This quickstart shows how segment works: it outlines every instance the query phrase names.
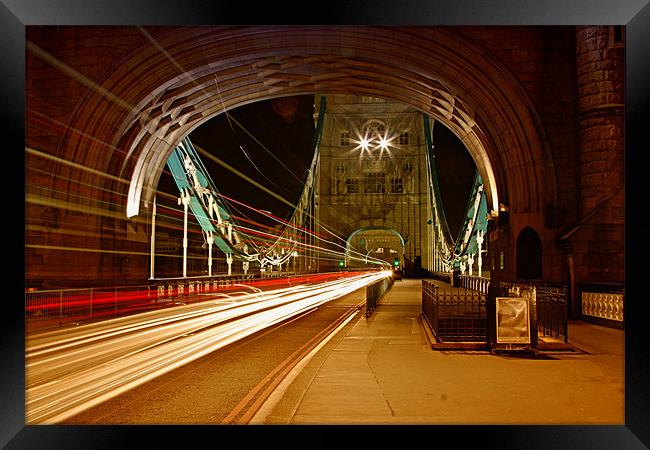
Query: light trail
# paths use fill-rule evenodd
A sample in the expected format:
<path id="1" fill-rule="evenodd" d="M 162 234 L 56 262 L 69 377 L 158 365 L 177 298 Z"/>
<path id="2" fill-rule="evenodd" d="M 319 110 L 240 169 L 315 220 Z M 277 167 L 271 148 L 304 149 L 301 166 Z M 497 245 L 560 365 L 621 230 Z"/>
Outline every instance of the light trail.
<path id="1" fill-rule="evenodd" d="M 223 298 L 84 325 L 71 330 L 60 330 L 31 335 L 26 341 L 26 424 L 51 424 L 60 422 L 139 385 L 263 329 L 314 309 L 321 305 L 386 277 L 390 271 L 365 273 L 360 275 L 309 285 L 299 285 L 271 291 L 249 293 L 227 299 Z"/>
<path id="2" fill-rule="evenodd" d="M 35 56 L 51 65 L 81 84 L 96 92 L 117 106 L 128 112 L 134 111 L 135 107 L 97 83 L 82 74 L 78 71 L 52 55 L 35 44 L 27 40 L 26 45 L 27 50 Z"/>

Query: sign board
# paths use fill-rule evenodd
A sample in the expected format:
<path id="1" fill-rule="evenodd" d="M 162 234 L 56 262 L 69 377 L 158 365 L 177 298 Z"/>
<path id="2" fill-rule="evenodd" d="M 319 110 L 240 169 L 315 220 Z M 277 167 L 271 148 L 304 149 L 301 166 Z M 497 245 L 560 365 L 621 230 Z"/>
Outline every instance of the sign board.
<path id="1" fill-rule="evenodd" d="M 523 297 L 518 298 L 510 297 L 496 297 L 496 342 L 507 344 L 531 344 L 529 304 L 528 299 Z"/>

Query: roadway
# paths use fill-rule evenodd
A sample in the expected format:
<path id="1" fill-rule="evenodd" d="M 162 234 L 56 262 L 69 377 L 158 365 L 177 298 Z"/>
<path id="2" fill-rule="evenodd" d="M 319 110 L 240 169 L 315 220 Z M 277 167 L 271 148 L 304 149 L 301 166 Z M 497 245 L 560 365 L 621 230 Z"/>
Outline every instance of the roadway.
<path id="1" fill-rule="evenodd" d="M 27 424 L 63 423 L 68 424 L 191 424 L 246 423 L 279 382 L 296 363 L 347 318 L 356 313 L 365 305 L 365 286 L 383 275 L 375 273 L 319 283 L 265 291 L 245 292 L 230 297 L 214 296 L 201 303 L 185 305 L 58 330 L 29 334 L 26 345 Z"/>

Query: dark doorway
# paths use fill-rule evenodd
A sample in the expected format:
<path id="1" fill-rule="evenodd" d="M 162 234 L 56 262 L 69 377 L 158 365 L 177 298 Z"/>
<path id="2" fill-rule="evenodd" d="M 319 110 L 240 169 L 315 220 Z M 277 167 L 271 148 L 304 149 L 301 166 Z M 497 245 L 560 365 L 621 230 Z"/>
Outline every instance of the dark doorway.
<path id="1" fill-rule="evenodd" d="M 542 278 L 542 250 L 541 241 L 538 234 L 531 227 L 526 227 L 521 231 L 517 240 L 517 278 L 526 280 Z"/>

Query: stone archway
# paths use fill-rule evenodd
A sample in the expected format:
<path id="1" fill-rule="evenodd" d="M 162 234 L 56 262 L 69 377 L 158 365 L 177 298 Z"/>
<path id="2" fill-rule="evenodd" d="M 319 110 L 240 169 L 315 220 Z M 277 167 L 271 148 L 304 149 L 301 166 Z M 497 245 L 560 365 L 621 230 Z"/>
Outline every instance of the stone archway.
<path id="1" fill-rule="evenodd" d="M 101 84 L 105 91 L 90 92 L 78 109 L 71 125 L 124 152 L 104 155 L 94 142 L 62 142 L 60 151 L 86 159 L 91 166 L 130 180 L 125 214 L 131 218 L 150 202 L 167 155 L 180 140 L 200 124 L 225 111 L 255 101 L 291 95 L 322 93 L 353 93 L 383 96 L 412 106 L 445 123 L 466 145 L 485 181 L 490 210 L 498 212 L 500 202 L 507 204 L 511 211 L 540 211 L 555 199 L 555 174 L 538 117 L 526 93 L 505 68 L 452 30 L 438 27 L 290 27 L 203 27 L 198 29 L 176 28 L 156 36 L 155 40 L 128 55 L 103 78 Z M 110 188 L 124 189 L 120 184 Z"/>
<path id="2" fill-rule="evenodd" d="M 391 266 L 396 258 L 401 266 L 404 262 L 404 248 L 405 244 L 404 239 L 400 233 L 393 229 L 384 227 L 370 226 L 371 227 L 360 228 L 352 232 L 348 237 L 346 241 L 346 249 L 345 256 L 346 266 L 379 264 L 379 261 L 383 261 Z"/>
<path id="3" fill-rule="evenodd" d="M 541 222 L 547 205 L 557 204 L 557 183 L 554 166 L 542 123 L 524 86 L 503 63 L 453 28 L 435 27 L 308 26 L 199 27 L 111 28 L 116 44 L 121 44 L 124 35 L 129 44 L 112 46 L 110 35 L 104 44 L 111 57 L 81 56 L 66 59 L 73 66 L 64 67 L 52 62 L 68 51 L 65 41 L 49 45 L 44 35 L 28 46 L 30 67 L 49 62 L 64 87 L 73 83 L 77 90 L 65 97 L 66 107 L 46 109 L 65 130 L 41 149 L 57 162 L 48 167 L 47 188 L 64 194 L 54 202 L 38 197 L 38 203 L 66 207 L 66 200 L 84 196 L 83 211 L 96 211 L 83 226 L 96 231 L 96 246 L 103 251 L 91 257 L 101 261 L 89 263 L 88 257 L 76 253 L 69 266 L 97 267 L 97 278 L 111 277 L 109 270 L 119 270 L 119 264 L 112 255 L 133 244 L 125 241 L 122 233 L 127 223 L 136 223 L 143 232 L 148 222 L 153 196 L 166 161 L 175 145 L 197 127 L 221 113 L 252 102 L 295 95 L 345 94 L 379 96 L 409 105 L 443 123 L 466 145 L 484 181 L 490 213 L 496 216 L 502 203 L 513 219 L 520 213 Z M 88 43 L 84 43 L 86 29 L 71 33 L 79 47 L 88 47 L 95 38 L 91 29 Z M 145 244 L 132 255 L 140 260 L 134 267 L 146 267 Z M 42 138 L 28 132 L 28 146 Z M 84 78 L 85 68 L 92 66 L 92 76 Z M 79 73 L 73 80 L 68 73 Z"/>

